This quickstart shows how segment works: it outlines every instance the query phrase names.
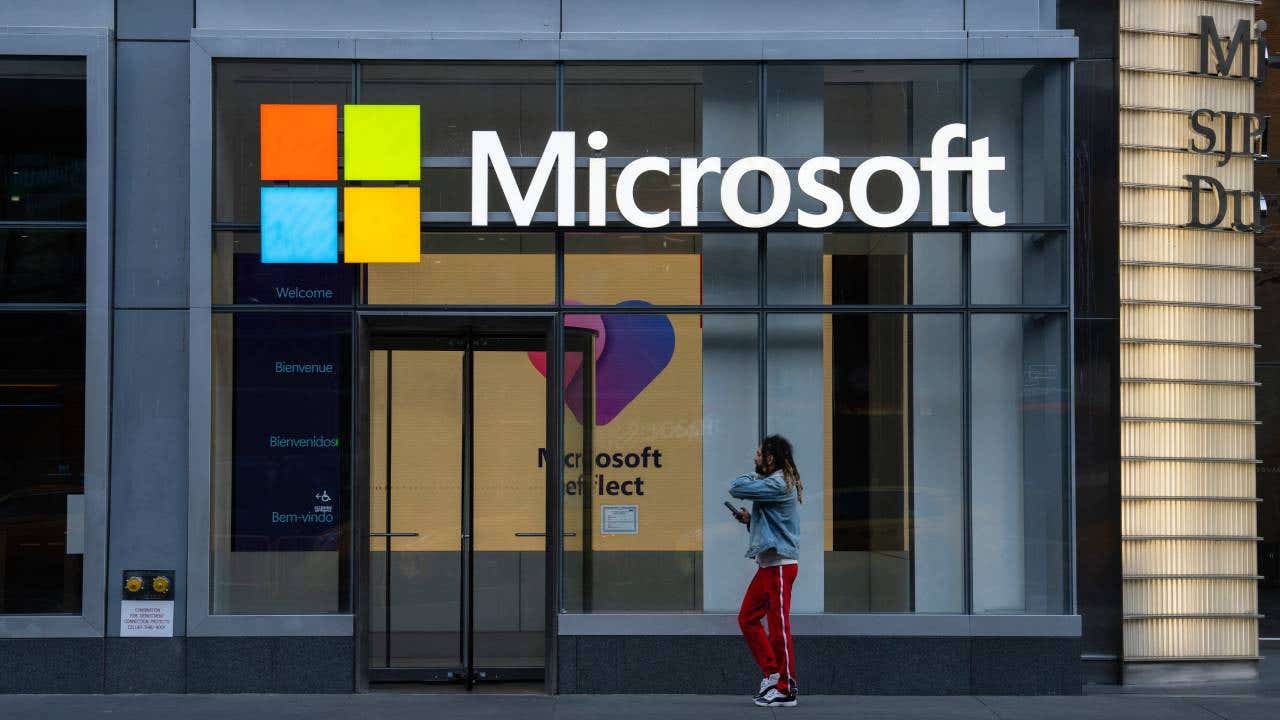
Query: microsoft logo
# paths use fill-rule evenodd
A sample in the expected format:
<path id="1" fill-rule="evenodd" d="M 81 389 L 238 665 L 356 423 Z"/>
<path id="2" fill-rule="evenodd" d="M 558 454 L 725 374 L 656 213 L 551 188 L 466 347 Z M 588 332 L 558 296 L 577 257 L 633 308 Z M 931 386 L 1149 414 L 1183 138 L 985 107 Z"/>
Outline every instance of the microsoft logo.
<path id="1" fill-rule="evenodd" d="M 764 228 L 792 217 L 800 227 L 822 229 L 845 221 L 847 207 L 857 221 L 869 227 L 894 228 L 914 220 L 922 202 L 921 173 L 930 176 L 929 223 L 937 227 L 951 224 L 951 173 L 968 173 L 971 218 L 984 227 L 1004 226 L 1006 213 L 992 208 L 992 173 L 1005 170 L 1005 157 L 991 155 L 989 137 L 967 142 L 967 125 L 953 122 L 936 130 L 931 143 L 932 155 L 920 157 L 917 167 L 903 158 L 885 155 L 863 159 L 854 168 L 845 194 L 821 181 L 822 174 L 841 175 L 841 158 L 823 156 L 806 159 L 793 173 L 773 158 L 755 156 L 739 158 L 725 165 L 720 157 L 677 158 L 645 157 L 631 159 L 620 171 L 614 190 L 619 213 L 629 225 L 653 229 L 668 226 L 697 227 L 703 178 L 719 174 L 720 205 L 728 222 L 742 228 Z M 343 198 L 346 263 L 416 263 L 421 261 L 421 152 L 421 106 L 344 104 Z M 261 117 L 261 261 L 265 263 L 338 263 L 337 105 L 262 104 Z M 559 227 L 576 226 L 576 134 L 572 131 L 552 131 L 526 189 L 521 189 L 496 131 L 472 130 L 471 227 L 488 226 L 490 176 L 496 180 L 516 226 L 528 227 L 553 174 L 556 179 L 556 222 Z M 656 212 L 640 209 L 634 197 L 638 179 L 647 172 L 681 180 L 677 206 Z M 606 157 L 587 158 L 587 226 L 602 227 L 608 223 Z M 886 211 L 873 207 L 868 196 L 872 178 L 879 173 L 892 174 L 902 191 L 896 207 Z M 767 178 L 772 190 L 767 208 L 749 209 L 741 204 L 739 186 L 750 173 Z M 599 130 L 588 133 L 587 145 L 598 153 L 606 147 L 609 137 Z M 949 153 L 955 140 L 965 141 L 972 154 L 953 156 Z M 792 182 L 806 201 L 792 204 Z"/>
<path id="2" fill-rule="evenodd" d="M 338 117 L 336 105 L 264 104 L 260 106 L 261 185 L 261 261 L 265 263 L 338 263 Z M 349 183 L 342 188 L 345 243 L 343 262 L 350 263 L 420 262 L 420 189 L 415 183 L 421 179 L 420 130 L 420 105 L 343 105 L 343 180 Z M 416 185 L 396 185 L 408 181 Z"/>

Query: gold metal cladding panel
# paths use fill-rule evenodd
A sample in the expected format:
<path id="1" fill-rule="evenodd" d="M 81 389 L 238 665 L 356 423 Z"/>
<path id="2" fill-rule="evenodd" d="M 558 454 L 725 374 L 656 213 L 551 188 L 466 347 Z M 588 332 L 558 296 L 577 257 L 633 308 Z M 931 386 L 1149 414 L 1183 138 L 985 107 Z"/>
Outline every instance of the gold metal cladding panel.
<path id="1" fill-rule="evenodd" d="M 1255 392 L 1252 386 L 1213 386 L 1178 383 L 1123 383 L 1121 389 L 1121 404 L 1127 416 L 1138 417 L 1187 418 L 1251 420 L 1255 417 Z"/>
<path id="2" fill-rule="evenodd" d="M 1121 182 L 1131 184 L 1172 186 L 1180 188 L 1187 187 L 1186 174 L 1206 175 L 1220 179 L 1227 188 L 1243 188 L 1252 187 L 1253 177 L 1253 159 L 1249 156 L 1234 156 L 1223 166 L 1218 166 L 1225 156 L 1221 154 L 1200 154 L 1144 149 L 1122 149 L 1120 154 Z M 1184 115 L 1181 119 L 1185 134 L 1187 121 Z M 1200 138 L 1198 145 L 1204 147 L 1204 140 Z"/>
<path id="3" fill-rule="evenodd" d="M 1192 201 L 1186 175 L 1211 176 L 1229 191 L 1253 189 L 1253 158 L 1190 152 L 1192 141 L 1205 142 L 1192 128 L 1188 113 L 1195 110 L 1252 112 L 1255 86 L 1247 79 L 1200 76 L 1200 16 L 1213 16 L 1219 35 L 1232 36 L 1239 21 L 1253 22 L 1254 3 L 1237 0 L 1120 0 L 1120 68 L 1120 200 L 1121 314 L 1122 516 L 1124 587 L 1124 656 L 1131 661 L 1257 657 L 1256 586 L 1256 442 L 1253 352 L 1254 235 L 1232 231 L 1235 198 L 1228 196 L 1225 217 L 1214 230 L 1190 229 Z M 1196 197 L 1201 222 L 1215 219 L 1222 200 L 1206 190 Z M 1225 120 L 1199 118 L 1218 133 L 1218 149 L 1224 145 Z M 1253 198 L 1243 199 L 1240 221 L 1253 220 Z M 1232 147 L 1244 148 L 1244 124 L 1236 122 Z M 1243 55 L 1236 55 L 1233 71 L 1244 69 Z"/>
<path id="4" fill-rule="evenodd" d="M 1252 618 L 1165 618 L 1167 619 L 1126 620 L 1124 624 L 1124 652 L 1126 660 L 1174 658 L 1178 659 L 1199 658 L 1203 659 L 1257 657 L 1258 651 L 1257 620 Z"/>
<path id="5" fill-rule="evenodd" d="M 1215 77 L 1170 75 L 1166 73 L 1132 70 L 1120 70 L 1120 105 L 1127 107 L 1152 108 L 1189 111 L 1207 107 L 1219 111 L 1252 112 L 1255 86 L 1252 81 L 1243 79 L 1227 79 Z M 1122 64 L 1140 65 L 1142 61 L 1122 60 Z"/>
<path id="6" fill-rule="evenodd" d="M 1171 150 L 1188 150 L 1191 133 L 1188 126 L 1185 113 L 1148 110 L 1125 110 L 1121 112 L 1119 127 L 1121 146 L 1161 147 Z M 1125 157 L 1122 149 L 1121 159 Z"/>
<path id="7" fill-rule="evenodd" d="M 1121 349 L 1121 376 L 1127 378 L 1150 378 L 1191 380 L 1254 381 L 1253 350 L 1242 348 L 1189 346 L 1185 345 L 1142 344 L 1138 345 L 1122 344 Z M 1122 414 L 1126 414 L 1122 405 Z"/>
<path id="8" fill-rule="evenodd" d="M 1199 16 L 1206 15 L 1214 17 L 1216 25 L 1220 32 L 1226 32 L 1242 19 L 1252 21 L 1254 11 L 1253 4 L 1226 0 L 1123 0 L 1120 4 L 1120 26 L 1124 29 L 1150 29 L 1179 33 L 1199 33 Z M 1126 57 L 1122 47 L 1121 58 Z"/>
<path id="9" fill-rule="evenodd" d="M 1127 64 L 1132 67 L 1173 71 L 1184 71 L 1198 69 L 1200 60 L 1199 29 L 1198 22 L 1194 30 L 1196 36 L 1176 35 L 1128 30 L 1122 30 L 1120 34 L 1120 57 L 1128 59 Z M 1244 56 L 1239 52 L 1232 61 L 1231 74 L 1240 74 Z M 1219 33 L 1229 33 L 1234 30 L 1235 20 L 1228 25 L 1218 24 Z"/>
<path id="10" fill-rule="evenodd" d="M 1183 539 L 1156 539 L 1152 540 L 1127 540 L 1122 542 L 1122 555 L 1123 571 L 1126 577 L 1153 575 L 1199 575 L 1254 576 L 1257 571 L 1257 548 L 1253 542 L 1244 541 Z"/>
<path id="11" fill-rule="evenodd" d="M 1128 460 L 1123 462 L 1122 493 L 1126 496 L 1188 496 L 1253 498 L 1255 494 L 1255 465 L 1243 463 L 1219 463 L 1172 461 Z M 1126 384 L 1121 391 L 1142 386 L 1139 384 Z"/>
<path id="12" fill-rule="evenodd" d="M 1122 503 L 1122 521 L 1127 535 L 1182 536 L 1212 536 L 1251 537 L 1256 534 L 1256 503 L 1251 500 L 1208 501 L 1199 499 L 1176 500 L 1168 499 L 1137 499 L 1125 498 Z"/>
<path id="13" fill-rule="evenodd" d="M 1121 187 L 1120 192 L 1120 218 L 1122 223 L 1140 223 L 1179 227 L 1187 225 L 1192 221 L 1187 187 L 1165 188 Z M 1205 223 L 1212 221 L 1219 210 L 1219 204 L 1215 193 L 1202 190 L 1200 194 L 1200 220 Z M 1234 218 L 1234 198 L 1227 197 L 1227 212 L 1218 227 L 1229 228 Z M 1244 197 L 1241 204 L 1242 218 L 1247 222 L 1252 219 L 1254 202 L 1251 197 Z M 1251 190 L 1251 182 L 1249 187 L 1229 189 Z"/>
<path id="14" fill-rule="evenodd" d="M 1141 339 L 1160 338 L 1169 340 L 1238 343 L 1253 343 L 1253 311 L 1249 309 L 1230 308 L 1182 307 L 1166 305 L 1122 305 L 1121 310 L 1121 337 L 1127 339 Z"/>
<path id="15" fill-rule="evenodd" d="M 1144 227 L 1125 227 L 1121 232 L 1120 261 L 1145 261 L 1245 267 L 1252 267 L 1254 263 L 1254 236 L 1246 233 L 1230 233 L 1182 228 Z"/>
<path id="16" fill-rule="evenodd" d="M 1123 421 L 1121 431 L 1122 456 L 1130 457 L 1183 458 L 1187 457 L 1244 460 L 1253 460 L 1256 455 L 1254 426 L 1230 423 L 1152 422 Z M 1212 509 L 1205 506 L 1206 513 Z"/>
<path id="17" fill-rule="evenodd" d="M 1196 135 L 1191 132 L 1186 112 L 1174 110 L 1164 111 L 1157 110 L 1123 109 L 1120 116 L 1120 145 L 1125 146 L 1134 146 L 1152 148 L 1163 148 L 1172 151 L 1188 151 L 1180 154 L 1190 154 L 1190 140 Z M 1197 145 L 1204 146 L 1202 137 Z"/>
<path id="18" fill-rule="evenodd" d="M 1226 270 L 1151 266 L 1123 266 L 1120 273 L 1121 287 L 1121 297 L 1126 299 L 1159 300 L 1235 305 L 1252 305 L 1254 301 L 1254 278 L 1252 274 Z"/>
<path id="19" fill-rule="evenodd" d="M 1161 579 L 1157 578 L 1129 579 L 1123 582 L 1123 611 L 1126 616 L 1159 615 L 1256 614 L 1258 610 L 1256 580 L 1242 577 L 1233 579 L 1199 578 Z"/>

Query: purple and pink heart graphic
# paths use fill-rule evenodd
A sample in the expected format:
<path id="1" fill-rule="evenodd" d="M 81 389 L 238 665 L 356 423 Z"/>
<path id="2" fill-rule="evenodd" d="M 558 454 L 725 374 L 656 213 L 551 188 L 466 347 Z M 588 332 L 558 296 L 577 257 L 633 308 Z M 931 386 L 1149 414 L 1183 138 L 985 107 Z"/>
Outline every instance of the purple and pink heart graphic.
<path id="1" fill-rule="evenodd" d="M 600 426 L 608 424 L 661 374 L 673 357 L 675 342 L 674 328 L 667 316 L 659 314 L 584 314 L 566 316 L 566 326 L 594 330 L 595 388 L 595 425 Z M 565 355 L 565 403 L 580 423 L 583 417 L 582 356 L 568 351 Z M 541 352 L 529 352 L 530 363 L 545 377 L 547 373 L 546 354 Z M 650 307 L 649 303 L 638 299 L 618 303 L 618 307 Z M 568 301 L 575 305 L 582 303 Z"/>

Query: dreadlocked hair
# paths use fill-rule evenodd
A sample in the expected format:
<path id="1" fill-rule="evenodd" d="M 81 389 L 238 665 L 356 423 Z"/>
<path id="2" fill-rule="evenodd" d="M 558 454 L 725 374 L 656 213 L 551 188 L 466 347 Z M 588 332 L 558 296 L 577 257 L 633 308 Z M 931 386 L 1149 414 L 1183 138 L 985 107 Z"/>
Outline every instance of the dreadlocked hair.
<path id="1" fill-rule="evenodd" d="M 761 452 L 763 459 L 771 471 L 781 470 L 789 490 L 794 490 L 797 494 L 797 500 L 803 503 L 803 483 L 794 461 L 792 447 L 789 441 L 781 435 L 774 434 L 764 438 L 761 444 Z"/>

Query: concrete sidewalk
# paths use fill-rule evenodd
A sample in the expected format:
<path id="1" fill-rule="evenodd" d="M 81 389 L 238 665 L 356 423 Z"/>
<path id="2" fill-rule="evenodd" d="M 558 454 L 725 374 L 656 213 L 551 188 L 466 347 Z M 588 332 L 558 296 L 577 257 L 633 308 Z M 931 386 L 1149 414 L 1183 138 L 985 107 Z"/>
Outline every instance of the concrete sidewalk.
<path id="1" fill-rule="evenodd" d="M 548 696 L 528 694 L 481 694 L 392 692 L 357 695 L 19 695 L 0 697 L 0 718 L 40 718 L 50 720 L 138 717 L 165 717 L 201 720 L 268 718 L 275 720 L 314 720 L 360 718 L 383 720 L 477 720 L 495 718 L 518 720 L 648 720 L 656 716 L 666 720 L 735 720 L 739 718 L 850 718 L 956 720 L 1080 720 L 1120 718 L 1124 720 L 1275 720 L 1280 717 L 1280 697 L 1231 692 L 1228 687 L 1214 689 L 1218 694 L 1183 695 L 1174 689 L 1160 695 L 1110 691 L 1074 697 L 926 697 L 822 696 L 802 697 L 799 708 L 762 709 L 754 707 L 746 697 L 704 696 Z"/>

